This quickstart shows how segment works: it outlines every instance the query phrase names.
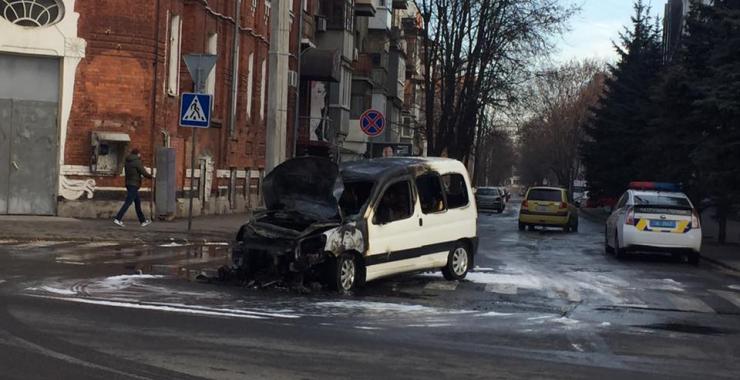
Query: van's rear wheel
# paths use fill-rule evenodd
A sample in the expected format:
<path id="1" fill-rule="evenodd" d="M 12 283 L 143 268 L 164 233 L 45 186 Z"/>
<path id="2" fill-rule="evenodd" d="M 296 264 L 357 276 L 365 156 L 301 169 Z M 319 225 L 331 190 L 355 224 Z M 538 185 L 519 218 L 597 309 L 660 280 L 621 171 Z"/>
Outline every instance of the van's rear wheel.
<path id="1" fill-rule="evenodd" d="M 449 252 L 447 265 L 441 270 L 445 278 L 446 279 L 451 281 L 464 279 L 469 269 L 470 261 L 470 254 L 466 245 L 461 243 L 459 243 Z"/>

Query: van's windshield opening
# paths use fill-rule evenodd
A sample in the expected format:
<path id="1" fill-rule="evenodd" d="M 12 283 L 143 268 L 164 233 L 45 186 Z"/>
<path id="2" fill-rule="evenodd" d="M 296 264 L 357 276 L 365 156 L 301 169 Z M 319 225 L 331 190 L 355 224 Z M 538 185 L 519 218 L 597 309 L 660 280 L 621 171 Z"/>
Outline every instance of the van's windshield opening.
<path id="1" fill-rule="evenodd" d="M 527 200 L 539 201 L 558 202 L 562 202 L 562 196 L 560 190 L 550 189 L 532 189 L 528 195 Z"/>
<path id="2" fill-rule="evenodd" d="M 347 217 L 352 217 L 357 215 L 362 211 L 370 196 L 374 183 L 369 181 L 362 181 L 358 182 L 344 182 L 344 189 L 339 204 L 343 214 Z"/>

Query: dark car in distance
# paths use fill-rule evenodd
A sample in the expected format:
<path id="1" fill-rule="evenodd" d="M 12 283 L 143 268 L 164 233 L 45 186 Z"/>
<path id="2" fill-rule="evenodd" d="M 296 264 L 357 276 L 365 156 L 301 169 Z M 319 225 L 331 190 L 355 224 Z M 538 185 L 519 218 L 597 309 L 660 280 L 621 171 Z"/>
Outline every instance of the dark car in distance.
<path id="1" fill-rule="evenodd" d="M 505 210 L 506 204 L 506 196 L 500 188 L 496 187 L 478 187 L 475 193 L 477 205 L 479 210 L 494 210 L 501 214 Z"/>

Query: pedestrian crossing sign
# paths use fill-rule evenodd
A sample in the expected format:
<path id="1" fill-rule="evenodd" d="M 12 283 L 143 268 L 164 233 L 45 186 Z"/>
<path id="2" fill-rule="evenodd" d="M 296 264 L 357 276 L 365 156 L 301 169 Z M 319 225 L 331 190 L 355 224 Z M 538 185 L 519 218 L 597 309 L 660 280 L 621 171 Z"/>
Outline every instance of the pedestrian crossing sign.
<path id="1" fill-rule="evenodd" d="M 210 118 L 212 95 L 195 93 L 182 93 L 181 97 L 180 112 L 180 120 L 179 125 L 183 127 L 208 128 L 210 123 Z"/>

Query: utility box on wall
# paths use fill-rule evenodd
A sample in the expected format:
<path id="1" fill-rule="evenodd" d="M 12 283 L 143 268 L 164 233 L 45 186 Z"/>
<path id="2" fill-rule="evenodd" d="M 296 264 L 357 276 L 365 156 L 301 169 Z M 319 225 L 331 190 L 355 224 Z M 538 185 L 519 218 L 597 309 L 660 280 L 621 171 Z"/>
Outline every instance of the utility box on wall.
<path id="1" fill-rule="evenodd" d="M 92 132 L 91 140 L 92 151 L 90 166 L 91 172 L 97 175 L 119 175 L 123 169 L 124 162 L 126 153 L 131 140 L 128 134 L 116 132 Z"/>
<path id="2" fill-rule="evenodd" d="M 176 211 L 176 150 L 173 148 L 167 148 L 161 147 L 157 149 L 156 164 L 156 191 L 155 195 L 156 207 L 156 212 L 158 216 L 166 217 L 174 215 Z"/>

